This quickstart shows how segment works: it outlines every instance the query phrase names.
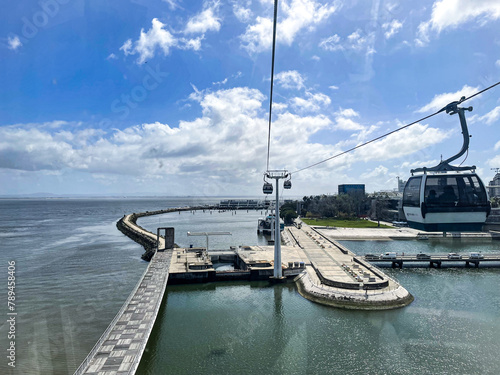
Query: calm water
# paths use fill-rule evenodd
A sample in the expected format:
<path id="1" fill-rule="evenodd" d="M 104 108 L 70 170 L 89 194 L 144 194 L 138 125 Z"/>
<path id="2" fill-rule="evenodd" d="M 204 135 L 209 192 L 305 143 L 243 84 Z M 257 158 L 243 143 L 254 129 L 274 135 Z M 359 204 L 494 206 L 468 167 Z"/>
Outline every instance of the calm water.
<path id="1" fill-rule="evenodd" d="M 500 342 L 500 269 L 450 269 L 441 270 L 421 269 L 386 270 L 415 295 L 415 302 L 405 309 L 385 312 L 358 312 L 338 310 L 311 303 L 298 295 L 293 285 L 272 286 L 266 283 L 208 284 L 170 287 L 140 369 L 141 374 L 216 374 L 329 374 L 346 373 L 387 374 L 500 374 L 500 362 L 497 353 Z M 0 374 L 72 374 L 103 332 L 137 282 L 147 264 L 139 259 L 143 249 L 116 230 L 115 223 L 124 213 L 200 204 L 200 199 L 98 199 L 0 200 L 0 260 L 6 280 L 8 260 L 16 260 L 17 292 L 16 370 L 10 371 L 5 356 L 0 362 Z M 226 248 L 232 245 L 266 243 L 256 232 L 256 221 L 261 212 L 183 213 L 141 218 L 139 223 L 150 230 L 160 226 L 175 226 L 176 242 L 183 246 L 205 246 L 204 237 L 186 237 L 187 231 L 230 231 L 234 235 L 210 238 L 210 248 Z M 500 243 L 426 242 L 394 242 L 346 242 L 347 246 L 358 253 L 392 251 L 427 252 L 470 251 L 499 251 Z M 7 326 L 4 322 L 0 326 L 0 344 L 7 349 Z"/>

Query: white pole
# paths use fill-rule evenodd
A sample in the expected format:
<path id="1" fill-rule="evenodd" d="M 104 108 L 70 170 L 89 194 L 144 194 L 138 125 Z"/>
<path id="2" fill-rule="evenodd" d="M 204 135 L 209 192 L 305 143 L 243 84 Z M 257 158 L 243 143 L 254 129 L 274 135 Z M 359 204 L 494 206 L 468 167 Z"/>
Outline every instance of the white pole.
<path id="1" fill-rule="evenodd" d="M 276 181 L 276 192 L 275 215 L 275 232 L 274 255 L 274 278 L 282 278 L 281 251 L 280 234 L 279 211 L 279 186 L 278 182 L 280 177 L 275 177 Z"/>

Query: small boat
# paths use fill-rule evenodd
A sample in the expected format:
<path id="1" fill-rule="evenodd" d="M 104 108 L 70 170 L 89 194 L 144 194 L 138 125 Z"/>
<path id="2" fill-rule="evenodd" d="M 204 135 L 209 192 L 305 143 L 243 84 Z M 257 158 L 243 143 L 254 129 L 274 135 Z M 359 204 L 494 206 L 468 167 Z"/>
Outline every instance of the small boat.
<path id="1" fill-rule="evenodd" d="M 274 214 L 270 215 L 269 215 L 264 219 L 262 218 L 258 219 L 258 225 L 257 232 L 262 234 L 266 234 L 270 235 L 272 230 L 272 224 L 274 220 Z M 280 231 L 284 231 L 284 223 L 282 219 L 280 219 Z"/>

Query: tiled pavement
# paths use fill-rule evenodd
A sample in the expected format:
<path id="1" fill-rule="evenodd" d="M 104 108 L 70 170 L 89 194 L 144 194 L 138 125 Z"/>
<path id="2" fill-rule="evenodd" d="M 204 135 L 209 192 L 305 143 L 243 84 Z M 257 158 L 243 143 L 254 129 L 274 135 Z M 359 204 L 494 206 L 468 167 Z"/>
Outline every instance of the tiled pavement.
<path id="1" fill-rule="evenodd" d="M 172 250 L 161 252 L 157 252 L 151 261 L 140 282 L 120 311 L 89 355 L 75 374 L 88 374 L 111 375 L 134 374 L 138 366 L 152 329 L 161 304 L 167 283 Z"/>

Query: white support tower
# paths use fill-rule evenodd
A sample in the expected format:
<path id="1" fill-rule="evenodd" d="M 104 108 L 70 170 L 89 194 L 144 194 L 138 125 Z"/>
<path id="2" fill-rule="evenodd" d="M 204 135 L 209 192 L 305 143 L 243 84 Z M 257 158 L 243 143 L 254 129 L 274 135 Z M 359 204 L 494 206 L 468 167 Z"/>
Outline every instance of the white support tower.
<path id="1" fill-rule="evenodd" d="M 290 177 L 289 173 L 285 170 L 270 170 L 265 173 L 265 177 L 271 179 L 276 179 L 275 190 L 275 204 L 274 227 L 274 270 L 273 277 L 276 279 L 282 279 L 283 277 L 282 271 L 281 250 L 280 224 L 279 221 L 279 186 L 278 181 L 281 179 L 286 179 Z M 291 186 L 290 180 L 287 180 L 288 184 L 284 185 L 288 190 Z"/>

